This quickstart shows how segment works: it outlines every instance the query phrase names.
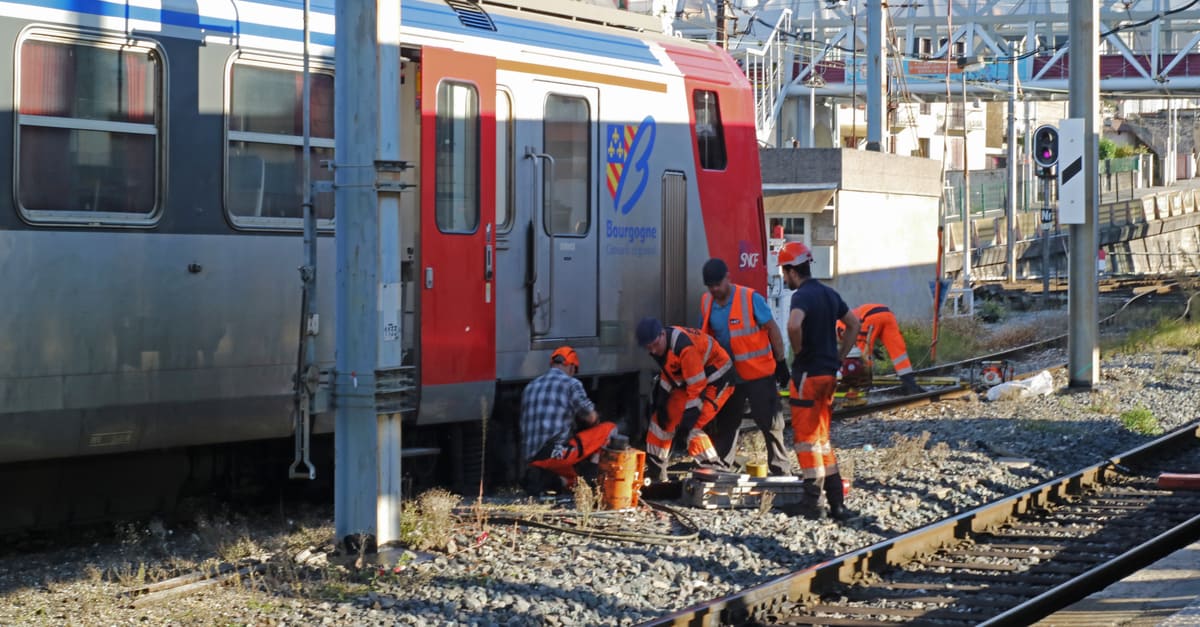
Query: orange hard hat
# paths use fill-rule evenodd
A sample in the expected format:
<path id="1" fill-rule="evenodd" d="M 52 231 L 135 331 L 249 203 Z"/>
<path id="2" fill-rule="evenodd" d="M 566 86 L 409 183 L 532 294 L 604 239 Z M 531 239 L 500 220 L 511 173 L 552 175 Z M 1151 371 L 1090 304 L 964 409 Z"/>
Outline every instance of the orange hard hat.
<path id="1" fill-rule="evenodd" d="M 797 265 L 814 261 L 811 251 L 803 242 L 793 241 L 785 244 L 780 250 L 778 254 L 778 265 L 783 266 Z"/>
<path id="2" fill-rule="evenodd" d="M 550 360 L 552 364 L 561 364 L 575 366 L 577 369 L 580 365 L 576 352 L 569 346 L 561 346 L 552 353 Z"/>

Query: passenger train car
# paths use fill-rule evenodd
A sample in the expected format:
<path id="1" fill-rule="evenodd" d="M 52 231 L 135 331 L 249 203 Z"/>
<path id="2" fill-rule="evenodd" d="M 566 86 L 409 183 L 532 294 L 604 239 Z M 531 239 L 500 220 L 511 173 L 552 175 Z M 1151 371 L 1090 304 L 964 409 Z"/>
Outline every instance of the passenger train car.
<path id="1" fill-rule="evenodd" d="M 296 269 L 302 262 L 302 6 L 298 0 L 88 0 L 13 0 L 0 7 L 0 39 L 12 55 L 0 68 L 3 158 L 9 160 L 0 184 L 11 203 L 0 211 L 0 465 L 289 437 L 302 291 Z M 402 196 L 399 228 L 382 234 L 403 250 L 397 308 L 380 315 L 395 318 L 419 394 L 404 436 L 443 449 L 471 436 L 485 414 L 512 434 L 521 385 L 545 370 L 551 350 L 567 342 L 578 350 L 588 388 L 608 414 L 634 421 L 652 362 L 633 340 L 633 326 L 645 314 L 695 324 L 702 262 L 711 255 L 728 260 L 735 281 L 765 289 L 765 240 L 751 87 L 735 62 L 723 50 L 655 33 L 655 20 L 568 2 L 402 0 L 403 78 L 395 99 L 410 190 Z M 333 4 L 317 0 L 311 11 L 311 174 L 316 182 L 331 180 L 334 129 Z M 317 193 L 320 361 L 333 362 L 334 203 L 332 193 Z M 315 430 L 332 431 L 332 415 L 321 415 Z"/>

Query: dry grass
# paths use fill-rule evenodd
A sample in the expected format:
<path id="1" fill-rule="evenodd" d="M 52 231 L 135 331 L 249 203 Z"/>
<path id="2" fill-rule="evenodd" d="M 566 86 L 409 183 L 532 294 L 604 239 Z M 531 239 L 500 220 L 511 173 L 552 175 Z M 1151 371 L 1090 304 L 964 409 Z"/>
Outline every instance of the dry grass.
<path id="1" fill-rule="evenodd" d="M 767 453 L 765 439 L 760 430 L 756 429 L 741 436 L 738 448 L 747 453 L 747 462 L 767 463 Z"/>
<path id="2" fill-rule="evenodd" d="M 461 501 L 461 497 L 442 489 L 434 489 L 423 493 L 414 501 L 410 501 L 404 505 L 401 516 L 401 543 L 417 550 L 446 550 L 453 538 L 456 521 L 453 511 Z"/>
<path id="3" fill-rule="evenodd" d="M 603 494 L 600 486 L 593 487 L 581 478 L 576 483 L 573 493 L 575 508 L 580 517 L 580 526 L 586 528 L 590 527 L 592 514 L 603 508 Z"/>
<path id="4" fill-rule="evenodd" d="M 1009 325 L 1001 328 L 988 335 L 985 341 L 986 347 L 990 350 L 1000 350 L 1032 343 L 1042 338 L 1041 325 L 1031 324 L 1029 325 Z"/>
<path id="5" fill-rule="evenodd" d="M 925 448 L 931 436 L 930 432 L 926 431 L 917 436 L 906 436 L 902 434 L 893 434 L 891 446 L 883 450 L 879 462 L 879 475 L 885 479 L 896 476 L 904 470 L 921 466 L 928 461 Z M 945 454 L 948 454 L 949 450 L 947 446 Z"/>

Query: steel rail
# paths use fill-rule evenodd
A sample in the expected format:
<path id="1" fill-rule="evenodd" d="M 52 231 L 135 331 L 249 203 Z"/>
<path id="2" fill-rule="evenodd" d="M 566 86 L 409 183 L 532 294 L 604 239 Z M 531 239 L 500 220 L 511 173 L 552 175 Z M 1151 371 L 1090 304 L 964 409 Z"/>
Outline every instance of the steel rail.
<path id="1" fill-rule="evenodd" d="M 815 599 L 819 594 L 841 585 L 864 581 L 881 571 L 893 569 L 969 535 L 985 533 L 1015 518 L 1078 494 L 1091 486 L 1103 483 L 1108 473 L 1125 474 L 1127 465 L 1154 458 L 1173 448 L 1194 445 L 1200 436 L 1200 423 L 1193 423 L 1136 448 L 1066 476 L 1055 479 L 973 509 L 747 589 L 741 592 L 710 600 L 649 621 L 643 625 L 706 626 L 749 623 L 753 618 L 779 609 L 785 604 Z M 1013 621 L 1028 625 L 1029 617 L 1040 611 L 1044 615 L 1078 600 L 1084 591 L 1097 589 L 1102 581 L 1114 581 L 1137 569 L 1156 552 L 1161 555 L 1172 543 L 1194 538 L 1200 522 L 1193 519 L 1125 554 L 1131 554 L 1144 548 L 1152 552 L 1146 556 L 1119 557 L 1095 572 L 1081 577 L 1082 581 L 1062 583 L 1060 592 L 1069 596 L 1054 596 L 1051 590 L 1014 608 Z"/>

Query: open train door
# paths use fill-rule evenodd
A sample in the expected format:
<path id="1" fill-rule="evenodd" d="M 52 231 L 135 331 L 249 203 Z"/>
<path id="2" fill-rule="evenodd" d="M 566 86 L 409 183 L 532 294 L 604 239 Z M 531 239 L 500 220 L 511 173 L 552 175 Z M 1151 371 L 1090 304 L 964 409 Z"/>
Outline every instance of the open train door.
<path id="1" fill-rule="evenodd" d="M 422 410 L 418 420 L 421 424 L 468 420 L 490 413 L 495 383 L 495 286 L 494 282 L 495 220 L 495 59 L 426 46 L 422 51 L 420 79 L 421 143 L 420 289 L 421 333 L 420 360 Z"/>

